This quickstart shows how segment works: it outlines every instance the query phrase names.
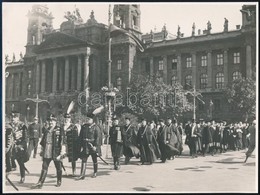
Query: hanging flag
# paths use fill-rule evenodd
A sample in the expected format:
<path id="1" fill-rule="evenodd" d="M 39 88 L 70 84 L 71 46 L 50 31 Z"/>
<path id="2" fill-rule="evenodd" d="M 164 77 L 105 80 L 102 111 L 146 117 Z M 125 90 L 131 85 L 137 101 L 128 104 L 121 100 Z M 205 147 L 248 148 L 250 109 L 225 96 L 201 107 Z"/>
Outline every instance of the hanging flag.
<path id="1" fill-rule="evenodd" d="M 142 41 L 136 36 L 132 33 L 118 27 L 112 24 L 110 26 L 110 37 L 112 37 L 112 38 L 117 36 L 121 34 L 124 34 L 128 36 L 133 40 L 134 40 L 137 45 L 138 49 L 142 52 L 144 52 L 144 49 L 145 47 Z"/>

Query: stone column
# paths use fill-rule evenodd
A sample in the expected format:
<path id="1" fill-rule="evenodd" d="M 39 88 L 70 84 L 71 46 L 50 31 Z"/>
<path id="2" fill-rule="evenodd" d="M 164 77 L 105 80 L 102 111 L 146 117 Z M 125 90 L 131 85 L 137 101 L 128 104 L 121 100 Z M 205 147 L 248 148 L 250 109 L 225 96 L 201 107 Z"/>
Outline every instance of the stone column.
<path id="1" fill-rule="evenodd" d="M 153 57 L 150 57 L 150 76 L 153 76 L 154 74 L 154 70 Z"/>
<path id="2" fill-rule="evenodd" d="M 77 75 L 77 90 L 80 91 L 81 89 L 81 80 L 82 78 L 81 77 L 82 73 L 81 75 L 82 69 L 82 62 L 81 55 L 78 55 L 78 60 Z"/>
<path id="3" fill-rule="evenodd" d="M 55 58 L 52 59 L 53 63 L 53 78 L 52 89 L 52 93 L 58 92 L 57 91 L 57 59 Z"/>
<path id="4" fill-rule="evenodd" d="M 76 66 L 75 68 L 76 64 L 73 57 L 73 60 L 71 64 L 71 72 L 72 70 L 71 75 L 71 89 L 72 91 L 75 90 L 75 85 L 76 81 L 75 78 L 76 80 L 75 75 L 76 71 L 75 70 Z"/>
<path id="5" fill-rule="evenodd" d="M 36 93 L 37 95 L 40 91 L 40 63 L 41 62 L 37 61 L 36 70 Z"/>
<path id="6" fill-rule="evenodd" d="M 207 86 L 208 88 L 212 88 L 212 78 L 213 80 L 212 73 L 212 55 L 211 51 L 208 51 L 207 56 L 207 69 L 208 81 Z"/>
<path id="7" fill-rule="evenodd" d="M 165 84 L 168 84 L 167 79 L 167 56 L 165 56 L 167 55 L 163 56 L 163 80 Z"/>
<path id="8" fill-rule="evenodd" d="M 223 58 L 224 72 L 224 87 L 226 87 L 228 83 L 228 50 L 226 50 L 228 49 L 224 50 Z M 215 79 L 215 77 L 212 78 Z M 212 87 L 215 88 L 215 86 Z"/>
<path id="9" fill-rule="evenodd" d="M 196 68 L 196 53 L 192 53 L 192 87 L 195 86 L 197 88 L 196 84 L 197 86 L 196 78 L 197 80 L 196 75 L 197 75 Z"/>
<path id="10" fill-rule="evenodd" d="M 41 80 L 41 93 L 44 93 L 46 89 L 45 90 L 46 78 L 46 65 L 44 60 L 42 60 L 42 65 L 41 69 L 42 67 Z"/>
<path id="11" fill-rule="evenodd" d="M 180 84 L 182 84 L 181 69 L 181 54 L 177 54 L 177 77 Z"/>
<path id="12" fill-rule="evenodd" d="M 64 67 L 62 63 L 60 61 L 58 67 L 59 72 L 58 70 L 59 78 L 59 82 L 58 80 L 59 84 L 59 90 L 58 88 L 59 91 L 64 90 L 64 86 L 63 88 L 64 83 L 63 76 L 64 78 L 64 73 L 63 69 L 64 71 Z"/>
<path id="13" fill-rule="evenodd" d="M 65 58 L 65 68 L 64 83 L 64 88 L 65 92 L 68 92 L 69 88 L 69 58 L 67 55 Z"/>
<path id="14" fill-rule="evenodd" d="M 246 78 L 251 78 L 252 76 L 252 49 L 251 45 L 246 45 Z"/>
<path id="15" fill-rule="evenodd" d="M 15 92 L 14 94 L 15 90 L 15 81 L 14 83 L 15 77 L 14 79 L 15 76 L 13 72 L 12 76 L 11 87 L 12 94 L 11 92 L 11 98 L 15 98 Z"/>
<path id="16" fill-rule="evenodd" d="M 84 91 L 88 86 L 89 88 L 89 54 L 85 54 L 84 57 Z"/>

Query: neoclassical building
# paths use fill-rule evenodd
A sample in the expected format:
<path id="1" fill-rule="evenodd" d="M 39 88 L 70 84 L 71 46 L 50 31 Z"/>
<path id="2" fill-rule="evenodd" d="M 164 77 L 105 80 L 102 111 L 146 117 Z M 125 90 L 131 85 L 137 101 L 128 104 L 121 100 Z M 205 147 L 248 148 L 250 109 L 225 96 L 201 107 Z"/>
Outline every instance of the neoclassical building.
<path id="1" fill-rule="evenodd" d="M 186 88 L 193 86 L 202 93 L 204 104 L 198 104 L 197 113 L 200 118 L 209 118 L 221 119 L 229 117 L 235 119 L 242 116 L 227 105 L 227 101 L 223 95 L 223 90 L 233 80 L 239 77 L 254 78 L 256 71 L 256 5 L 244 5 L 241 9 L 242 26 L 238 25 L 236 30 L 228 30 L 228 21 L 224 22 L 223 32 L 212 33 L 210 22 L 206 30 L 196 30 L 194 25 L 190 36 L 184 36 L 179 29 L 176 36 L 167 31 L 165 25 L 160 32 L 153 32 L 142 34 L 140 24 L 141 9 L 140 5 L 129 4 L 125 5 L 121 4 L 113 6 L 113 24 L 135 34 L 147 46 L 144 52 L 139 51 L 134 41 L 127 36 L 121 35 L 112 39 L 111 57 L 112 61 L 111 72 L 111 81 L 114 87 L 124 92 L 131 81 L 131 74 L 137 74 L 150 75 L 159 74 L 165 83 L 170 84 L 178 82 Z M 65 18 L 68 20 L 62 23 L 59 29 L 53 29 L 52 22 L 54 18 L 45 5 L 34 5 L 28 13 L 28 26 L 26 52 L 24 56 L 20 55 L 20 61 L 13 58 L 11 62 L 6 58 L 6 70 L 9 74 L 6 78 L 6 114 L 14 110 L 18 110 L 30 120 L 35 114 L 35 103 L 28 101 L 23 101 L 27 98 L 35 98 L 37 93 L 40 99 L 48 100 L 50 104 L 44 103 L 39 103 L 39 114 L 44 120 L 48 111 L 58 114 L 66 111 L 68 104 L 88 87 L 92 91 L 98 91 L 108 83 L 108 26 L 95 20 L 94 12 L 90 12 L 90 18 L 84 23 L 77 8 L 74 15 L 67 11 Z M 209 112 L 209 105 L 212 101 L 214 106 L 213 113 Z M 188 113 L 187 118 L 193 116 Z"/>

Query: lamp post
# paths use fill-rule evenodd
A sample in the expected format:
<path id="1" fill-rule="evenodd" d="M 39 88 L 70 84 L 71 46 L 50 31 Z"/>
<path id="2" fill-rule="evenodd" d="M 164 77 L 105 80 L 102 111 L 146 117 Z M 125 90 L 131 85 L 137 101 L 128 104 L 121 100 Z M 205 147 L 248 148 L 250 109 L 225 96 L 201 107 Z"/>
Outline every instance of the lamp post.
<path id="1" fill-rule="evenodd" d="M 201 99 L 197 96 L 202 96 L 201 93 L 197 92 L 194 84 L 193 88 L 193 92 L 189 91 L 186 92 L 185 95 L 188 94 L 192 95 L 193 97 L 193 118 L 196 122 L 196 98 L 204 104 L 206 103 Z M 191 87 L 191 85 L 187 83 L 185 84 L 188 85 Z"/>
<path id="2" fill-rule="evenodd" d="M 23 101 L 32 101 L 36 103 L 36 116 L 38 119 L 38 105 L 39 103 L 44 102 L 49 103 L 47 100 L 39 99 L 38 94 L 37 94 L 36 98 L 32 99 L 34 98 L 27 98 Z"/>

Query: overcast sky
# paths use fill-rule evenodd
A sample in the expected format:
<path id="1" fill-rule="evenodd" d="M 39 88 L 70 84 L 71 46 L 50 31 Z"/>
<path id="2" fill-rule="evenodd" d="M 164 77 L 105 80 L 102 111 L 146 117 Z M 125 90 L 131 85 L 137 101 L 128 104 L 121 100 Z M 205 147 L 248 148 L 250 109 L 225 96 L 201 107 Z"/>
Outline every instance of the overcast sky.
<path id="1" fill-rule="evenodd" d="M 175 35 L 179 24 L 181 31 L 185 37 L 191 35 L 193 21 L 195 22 L 196 28 L 196 35 L 199 29 L 203 30 L 206 29 L 207 23 L 210 20 L 212 27 L 212 32 L 219 32 L 223 31 L 224 18 L 226 17 L 229 21 L 229 30 L 235 29 L 237 25 L 242 25 L 242 18 L 240 10 L 242 8 L 243 2 L 237 3 L 211 3 L 141 3 L 141 30 L 143 34 L 147 33 L 155 29 L 160 32 L 165 23 L 168 31 Z M 8 54 L 11 59 L 13 53 L 17 54 L 15 55 L 17 60 L 21 50 L 24 55 L 27 36 L 28 19 L 26 16 L 29 10 L 31 10 L 33 3 L 2 3 L 3 15 L 3 55 Z M 69 11 L 74 11 L 76 6 L 80 11 L 82 17 L 85 23 L 89 17 L 92 9 L 94 12 L 95 18 L 98 22 L 106 24 L 108 23 L 108 3 L 73 3 L 44 3 L 49 6 L 49 11 L 54 15 L 53 25 L 55 29 L 60 28 L 60 24 L 67 19 L 64 18 L 64 12 Z"/>

